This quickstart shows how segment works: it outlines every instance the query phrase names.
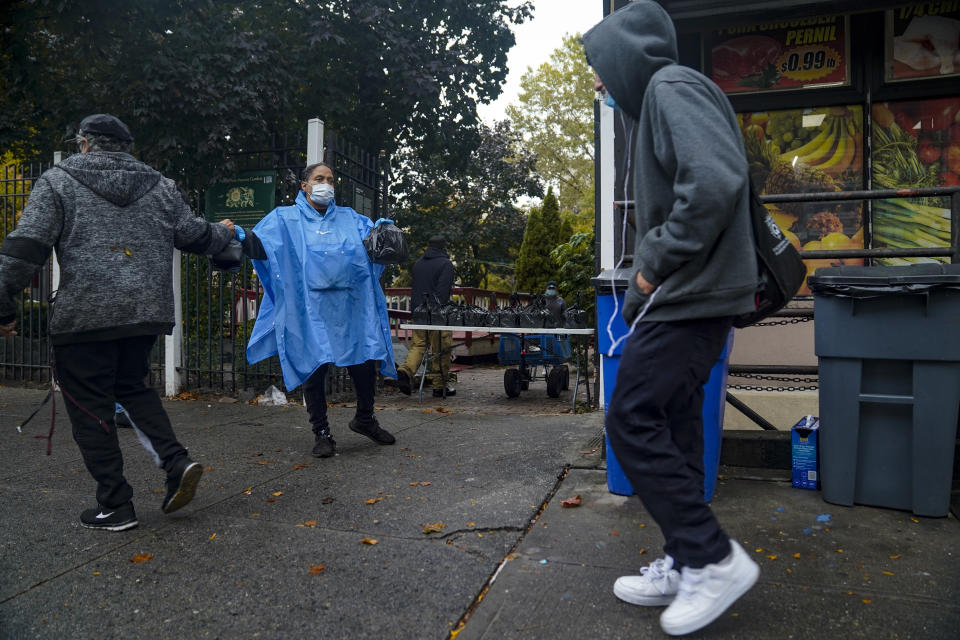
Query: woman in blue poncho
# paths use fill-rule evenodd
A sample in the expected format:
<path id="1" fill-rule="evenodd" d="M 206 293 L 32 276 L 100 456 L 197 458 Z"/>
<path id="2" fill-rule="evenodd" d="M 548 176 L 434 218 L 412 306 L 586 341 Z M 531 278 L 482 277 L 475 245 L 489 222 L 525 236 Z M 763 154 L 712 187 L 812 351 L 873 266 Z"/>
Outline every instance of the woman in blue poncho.
<path id="1" fill-rule="evenodd" d="M 351 208 L 337 205 L 334 199 L 334 173 L 328 165 L 320 163 L 306 166 L 295 205 L 275 208 L 249 232 L 235 226 L 237 239 L 243 244 L 244 253 L 251 258 L 265 292 L 247 348 L 247 360 L 252 364 L 275 354 L 279 355 L 286 387 L 290 391 L 301 384 L 316 441 L 312 452 L 317 458 L 335 455 L 337 446 L 328 428 L 325 377 L 329 363 L 349 369 L 357 394 L 357 411 L 348 428 L 384 445 L 395 443 L 395 437 L 380 427 L 373 414 L 377 360 L 384 376 L 397 377 L 384 295 L 378 281 L 384 267 L 371 262 L 362 242 L 375 224 Z"/>

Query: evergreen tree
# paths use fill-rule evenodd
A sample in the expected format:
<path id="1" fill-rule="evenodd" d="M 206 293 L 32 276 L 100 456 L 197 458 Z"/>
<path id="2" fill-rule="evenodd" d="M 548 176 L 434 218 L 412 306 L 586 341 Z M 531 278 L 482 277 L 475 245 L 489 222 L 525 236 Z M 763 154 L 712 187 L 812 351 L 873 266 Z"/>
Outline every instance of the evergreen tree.
<path id="1" fill-rule="evenodd" d="M 558 209 L 555 197 L 549 192 L 541 208 L 531 209 L 516 265 L 516 287 L 519 292 L 538 293 L 544 289 L 547 281 L 555 278 L 556 264 L 550 253 L 556 247 L 557 225 L 549 229 L 545 221 L 545 213 L 550 220 L 558 218 Z"/>
<path id="2" fill-rule="evenodd" d="M 569 217 L 564 217 L 561 223 L 560 229 L 557 240 L 557 244 L 563 244 L 568 242 L 575 232 Z"/>

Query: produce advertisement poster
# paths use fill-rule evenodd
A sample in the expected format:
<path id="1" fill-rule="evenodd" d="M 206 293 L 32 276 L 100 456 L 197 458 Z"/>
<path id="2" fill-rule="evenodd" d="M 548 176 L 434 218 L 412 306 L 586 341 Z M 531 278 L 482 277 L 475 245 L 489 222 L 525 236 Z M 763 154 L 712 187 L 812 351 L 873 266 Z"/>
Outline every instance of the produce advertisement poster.
<path id="1" fill-rule="evenodd" d="M 960 182 L 960 97 L 930 100 L 877 103 L 872 106 L 872 170 L 874 187 L 880 189 L 912 188 L 942 186 L 958 186 Z M 876 200 L 873 207 L 873 245 L 878 248 L 930 248 L 949 247 L 951 239 L 949 197 Z M 897 265 L 933 260 L 928 258 L 881 259 L 880 264 Z"/>
<path id="2" fill-rule="evenodd" d="M 895 81 L 935 77 L 960 76 L 960 0 L 921 2 L 905 5 L 886 12 L 886 81 Z"/>
<path id="3" fill-rule="evenodd" d="M 740 26 L 713 32 L 710 44 L 708 67 L 712 80 L 727 93 L 734 93 L 789 90 L 811 86 L 840 85 L 849 84 L 848 64 L 849 60 L 847 18 L 843 16 L 827 16 L 800 20 Z"/>
<path id="4" fill-rule="evenodd" d="M 859 105 L 833 107 L 786 110 L 738 114 L 753 183 L 763 194 L 831 192 L 863 189 L 864 138 L 862 130 L 863 112 Z M 862 201 L 793 203 L 766 204 L 767 208 L 786 236 L 798 250 L 833 250 L 862 249 L 864 245 Z M 809 276 L 819 267 L 864 264 L 862 259 L 826 260 L 806 260 Z M 799 294 L 810 294 L 805 283 Z"/>
<path id="5" fill-rule="evenodd" d="M 249 172 L 233 177 L 223 178 L 211 185 L 205 192 L 205 218 L 210 221 L 217 221 L 227 218 L 242 226 L 251 228 L 275 207 L 275 171 L 260 171 L 258 172 Z"/>

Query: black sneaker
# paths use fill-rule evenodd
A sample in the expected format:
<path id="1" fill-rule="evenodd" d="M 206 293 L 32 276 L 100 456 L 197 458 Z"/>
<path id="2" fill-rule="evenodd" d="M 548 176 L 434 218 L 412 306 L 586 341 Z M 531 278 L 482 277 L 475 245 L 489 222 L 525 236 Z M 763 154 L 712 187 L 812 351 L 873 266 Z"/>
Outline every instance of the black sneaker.
<path id="1" fill-rule="evenodd" d="M 167 493 L 162 505 L 162 511 L 169 514 L 187 505 L 193 498 L 203 472 L 201 465 L 184 457 L 183 469 L 179 473 L 168 476 L 167 485 Z"/>
<path id="2" fill-rule="evenodd" d="M 365 436 L 377 443 L 383 445 L 392 445 L 396 441 L 394 436 L 379 426 L 378 422 L 374 419 L 369 423 L 363 424 L 358 422 L 356 418 L 349 423 L 350 430 Z"/>
<path id="3" fill-rule="evenodd" d="M 335 455 L 336 451 L 336 441 L 329 435 L 321 435 L 316 437 L 316 442 L 312 450 L 312 455 L 319 458 L 326 458 Z"/>
<path id="4" fill-rule="evenodd" d="M 397 384 L 400 391 L 404 394 L 410 396 L 412 390 L 410 378 L 408 374 L 401 369 L 397 369 Z"/>
<path id="5" fill-rule="evenodd" d="M 114 531 L 121 531 L 136 527 L 138 523 L 132 501 L 115 508 L 106 508 L 100 505 L 96 508 L 87 509 L 82 512 L 80 518 L 81 525 L 87 528 Z"/>
<path id="6" fill-rule="evenodd" d="M 433 397 L 451 397 L 456 395 L 456 389 L 447 389 L 445 394 L 443 389 L 433 389 Z"/>

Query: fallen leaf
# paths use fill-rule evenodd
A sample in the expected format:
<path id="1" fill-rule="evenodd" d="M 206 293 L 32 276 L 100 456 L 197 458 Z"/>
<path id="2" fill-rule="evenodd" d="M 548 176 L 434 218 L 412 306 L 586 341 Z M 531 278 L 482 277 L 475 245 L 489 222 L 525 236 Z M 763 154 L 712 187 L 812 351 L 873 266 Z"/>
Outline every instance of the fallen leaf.
<path id="1" fill-rule="evenodd" d="M 98 576 L 96 575 L 101 575 L 101 572 L 97 571 L 95 571 L 91 573 L 93 574 L 92 575 Z"/>
<path id="2" fill-rule="evenodd" d="M 330 497 L 326 497 L 321 500 L 322 505 L 323 504 L 330 504 L 334 502 L 336 498 Z"/>
<path id="3" fill-rule="evenodd" d="M 774 561 L 778 559 L 778 556 L 774 555 L 767 555 L 767 558 L 772 561 Z"/>
<path id="4" fill-rule="evenodd" d="M 259 512 L 255 512 L 248 515 L 251 517 L 259 517 L 261 514 Z"/>
<path id="5" fill-rule="evenodd" d="M 306 526 L 310 527 L 314 527 L 318 524 L 318 520 L 309 520 L 302 523 Z"/>
<path id="6" fill-rule="evenodd" d="M 420 483 L 416 481 L 408 483 L 411 486 L 416 486 Z"/>
<path id="7" fill-rule="evenodd" d="M 266 499 L 266 502 L 271 503 L 273 503 L 277 501 L 277 499 L 275 498 L 270 498 Z"/>
<path id="8" fill-rule="evenodd" d="M 836 553 L 843 553 L 843 549 L 838 549 L 837 548 Z"/>
<path id="9" fill-rule="evenodd" d="M 370 538 L 365 538 L 360 541 L 364 544 L 370 545 L 374 545 L 378 544 L 378 540 Z"/>
<path id="10" fill-rule="evenodd" d="M 648 549 L 646 548 L 641 548 L 638 554 L 639 555 L 643 555 L 647 553 Z"/>
<path id="11" fill-rule="evenodd" d="M 430 486 L 432 483 L 429 481 L 421 481 L 420 484 L 420 486 Z"/>
<path id="12" fill-rule="evenodd" d="M 467 524 L 465 525 L 469 527 L 473 527 L 475 526 L 475 522 L 471 522 L 473 521 L 465 523 Z"/>
<path id="13" fill-rule="evenodd" d="M 882 574 L 885 575 L 893 576 L 894 574 L 893 572 L 887 571 L 882 571 Z"/>
<path id="14" fill-rule="evenodd" d="M 898 559 L 903 555 L 901 554 L 895 554 L 897 555 L 892 555 L 888 557 L 891 559 Z"/>
<path id="15" fill-rule="evenodd" d="M 802 558 L 800 553 L 795 553 L 794 555 L 793 553 L 793 558 L 798 559 Z"/>
<path id="16" fill-rule="evenodd" d="M 250 488 L 248 488 L 242 492 L 245 495 L 251 495 L 252 491 L 252 487 Z"/>
<path id="17" fill-rule="evenodd" d="M 372 505 L 382 500 L 381 496 L 376 498 L 372 498 L 367 500 L 365 500 L 365 504 L 370 505 Z"/>
<path id="18" fill-rule="evenodd" d="M 582 501 L 581 497 L 579 494 L 573 497 L 565 499 L 561 502 L 561 506 L 567 508 L 571 508 L 580 506 Z"/>
<path id="19" fill-rule="evenodd" d="M 613 536 L 619 536 L 619 531 L 617 530 L 611 530 L 608 535 Z"/>
<path id="20" fill-rule="evenodd" d="M 284 494 L 283 493 L 282 491 L 276 491 L 277 492 L 273 492 L 271 495 L 275 497 L 278 497 Z"/>
<path id="21" fill-rule="evenodd" d="M 207 539 L 209 540 L 213 540 L 217 535 L 218 534 L 214 533 Z"/>
<path id="22" fill-rule="evenodd" d="M 868 604 L 872 603 L 872 600 L 870 599 L 862 599 L 862 601 L 864 604 Z"/>
<path id="23" fill-rule="evenodd" d="M 322 573 L 326 569 L 325 565 L 320 564 L 312 566 L 309 570 L 309 574 L 318 575 Z"/>
<path id="24" fill-rule="evenodd" d="M 292 469 L 299 470 L 309 467 L 308 466 L 307 464 L 306 464 L 294 464 Z"/>
<path id="25" fill-rule="evenodd" d="M 132 563 L 137 563 L 148 562 L 153 558 L 153 554 L 141 553 L 142 554 L 137 554 L 132 557 L 130 561 Z"/>
<path id="26" fill-rule="evenodd" d="M 257 464 L 260 465 L 265 465 L 270 464 L 266 461 L 258 461 Z"/>
<path id="27" fill-rule="evenodd" d="M 214 469 L 214 467 L 210 466 L 211 467 L 207 467 L 203 468 L 203 472 L 207 472 L 215 470 Z"/>
<path id="28" fill-rule="evenodd" d="M 423 534 L 439 533 L 443 533 L 442 532 L 446 525 L 443 523 L 423 523 Z"/>

